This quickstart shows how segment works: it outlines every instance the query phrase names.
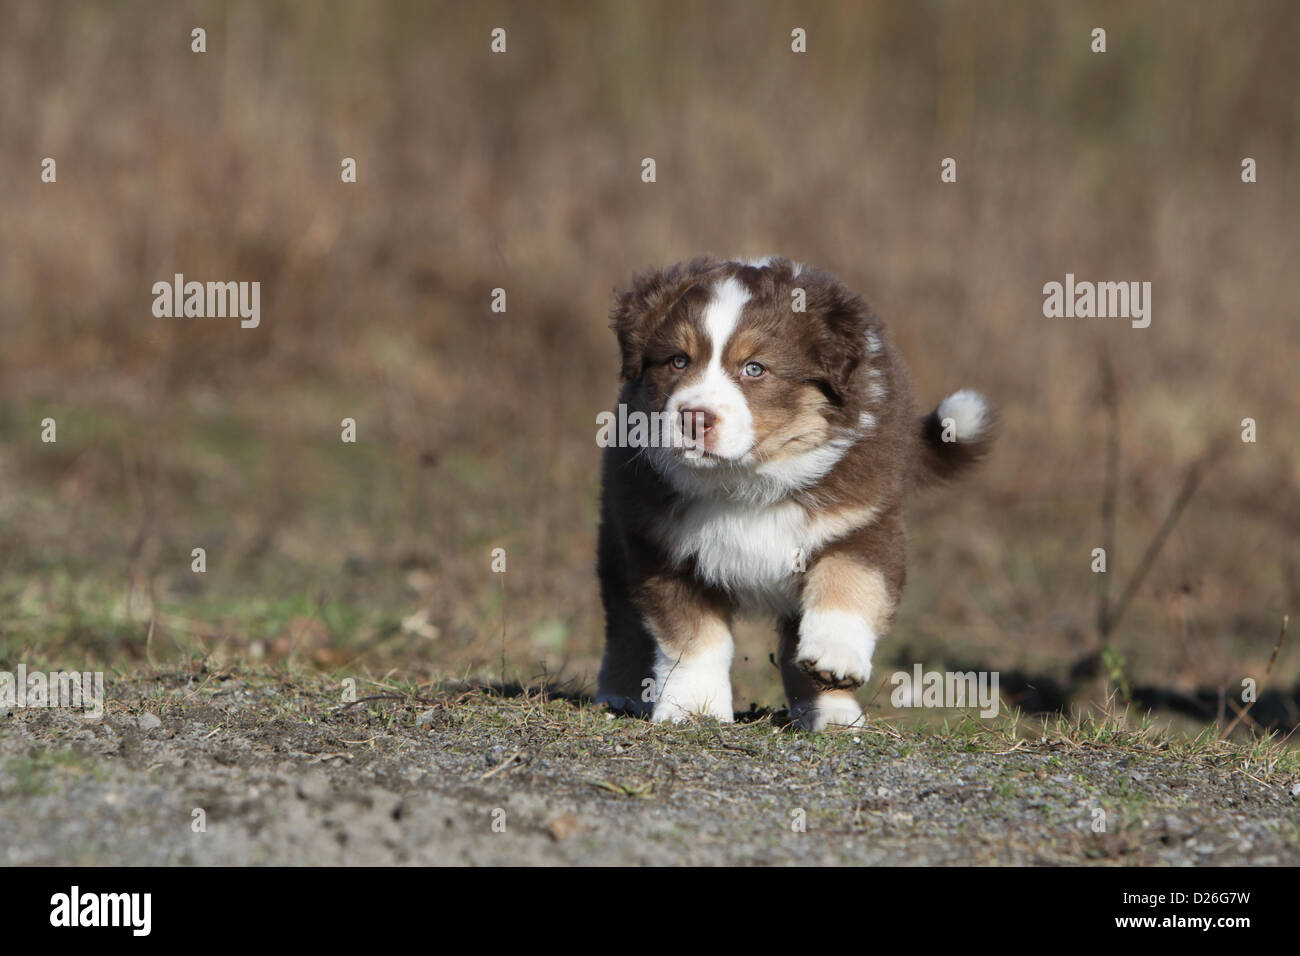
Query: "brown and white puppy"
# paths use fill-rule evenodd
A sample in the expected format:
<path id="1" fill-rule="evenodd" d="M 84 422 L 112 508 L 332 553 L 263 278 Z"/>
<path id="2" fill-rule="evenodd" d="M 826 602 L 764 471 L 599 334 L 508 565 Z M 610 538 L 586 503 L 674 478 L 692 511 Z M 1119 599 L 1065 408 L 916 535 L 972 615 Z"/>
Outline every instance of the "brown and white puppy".
<path id="1" fill-rule="evenodd" d="M 622 413 L 638 413 L 655 423 L 646 440 L 613 445 L 605 451 L 598 567 L 606 616 L 606 646 L 597 699 L 620 709 L 676 722 L 698 713 L 729 722 L 733 717 L 729 672 L 733 656 L 732 619 L 737 612 L 762 612 L 778 621 L 780 667 L 793 719 L 806 730 L 861 723 L 862 712 L 852 692 L 870 678 L 872 650 L 891 622 L 905 580 L 904 500 L 916 479 L 949 477 L 986 453 L 994 418 L 982 396 L 967 390 L 955 392 L 926 417 L 916 416 L 905 368 L 868 304 L 827 274 L 780 257 L 745 263 L 701 258 L 636 277 L 630 290 L 617 295 L 610 317 L 622 352 Z"/>

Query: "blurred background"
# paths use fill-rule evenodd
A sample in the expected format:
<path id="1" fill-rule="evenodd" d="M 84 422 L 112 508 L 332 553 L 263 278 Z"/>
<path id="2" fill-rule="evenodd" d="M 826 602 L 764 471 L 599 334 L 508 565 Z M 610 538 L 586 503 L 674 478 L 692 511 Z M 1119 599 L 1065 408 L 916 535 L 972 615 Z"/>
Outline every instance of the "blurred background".
<path id="1" fill-rule="evenodd" d="M 1285 2 L 899 3 L 0 3 L 0 666 L 98 667 L 118 673 L 184 658 L 438 679 L 558 676 L 592 690 L 603 636 L 594 569 L 599 460 L 594 419 L 616 396 L 617 350 L 606 324 L 610 292 L 636 270 L 697 255 L 786 255 L 833 272 L 867 297 L 891 327 L 926 408 L 960 385 L 982 388 L 1003 410 L 1002 443 L 978 476 L 913 503 L 909 591 L 876 668 L 976 666 L 1003 672 L 1005 696 L 1028 707 L 1087 703 L 1112 684 L 1218 709 L 1248 675 L 1261 681 L 1282 620 L 1300 595 L 1300 391 L 1296 387 L 1300 143 L 1300 7 Z M 1116 626 L 1102 668 L 1077 666 L 1101 649 L 1091 549 L 1104 545 L 1109 407 L 1116 408 L 1119 461 L 1109 573 L 1113 601 L 1137 568 L 1196 459 L 1226 441 Z M 1080 279 L 1152 281 L 1153 322 L 1143 331 L 1120 319 L 1044 319 L 1042 286 L 1070 272 Z M 152 285 L 181 272 L 189 279 L 261 281 L 261 324 L 154 318 Z M 736 702 L 781 706 L 767 629 L 743 627 Z M 1280 692 L 1261 722 L 1295 726 L 1300 653 L 1285 644 L 1267 685 Z M 1114 405 L 1104 399 L 1103 355 L 1114 365 Z M 1242 157 L 1258 161 L 1258 184 L 1241 183 Z M 340 183 L 342 157 L 357 160 L 357 183 Z M 939 182 L 944 157 L 957 159 L 957 184 Z M 1257 420 L 1258 442 L 1240 443 L 1242 418 Z M 1107 53 L 1090 52 L 1092 28 L 1107 29 Z M 57 159 L 57 184 L 39 180 L 45 156 Z M 489 52 L 494 27 L 507 30 L 507 53 Z M 340 442 L 342 418 L 356 419 L 358 442 Z M 43 418 L 57 420 L 57 444 L 40 442 Z M 193 547 L 206 548 L 207 573 L 190 571 Z M 191 53 L 192 28 L 206 29 L 207 53 Z M 807 53 L 790 52 L 793 28 L 807 30 Z M 507 574 L 490 572 L 495 547 L 507 550 Z M 657 183 L 641 182 L 642 158 L 656 159 Z M 490 311 L 496 287 L 507 290 L 507 313 Z"/>

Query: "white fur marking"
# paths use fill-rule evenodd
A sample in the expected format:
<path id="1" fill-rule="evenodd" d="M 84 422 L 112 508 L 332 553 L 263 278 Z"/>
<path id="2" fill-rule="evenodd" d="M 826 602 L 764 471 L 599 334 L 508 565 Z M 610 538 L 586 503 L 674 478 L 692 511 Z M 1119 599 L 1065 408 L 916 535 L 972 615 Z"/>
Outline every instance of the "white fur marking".
<path id="1" fill-rule="evenodd" d="M 867 392 L 869 400 L 878 402 L 884 400 L 888 395 L 888 390 L 884 382 L 884 373 L 879 369 L 872 369 L 869 374 L 869 382 Z"/>
<path id="2" fill-rule="evenodd" d="M 746 458 L 737 463 L 708 458 L 689 459 L 671 452 L 666 441 L 661 448 L 649 448 L 647 456 L 654 467 L 681 493 L 691 498 L 727 498 L 740 502 L 764 506 L 778 503 L 794 492 L 813 484 L 829 472 L 853 444 L 853 436 L 832 440 L 800 454 L 773 461 L 764 461 L 755 466 Z"/>
<path id="3" fill-rule="evenodd" d="M 851 440 L 837 439 L 828 441 L 808 451 L 782 459 L 764 462 L 755 469 L 755 473 L 771 479 L 787 492 L 808 486 L 824 476 L 844 455 L 852 444 Z"/>
<path id="4" fill-rule="evenodd" d="M 814 671 L 830 671 L 837 679 L 849 678 L 865 684 L 871 673 L 871 657 L 877 638 L 875 631 L 861 615 L 845 611 L 808 609 L 800 621 L 796 661 L 809 664 Z"/>
<path id="5" fill-rule="evenodd" d="M 956 440 L 961 441 L 969 441 L 979 439 L 987 425 L 988 407 L 984 397 L 972 390 L 964 389 L 951 394 L 940 403 L 937 412 L 941 422 L 945 419 L 952 419 Z"/>
<path id="6" fill-rule="evenodd" d="M 664 542 L 674 562 L 681 564 L 694 559 L 697 574 L 712 585 L 726 589 L 742 603 L 742 609 L 789 613 L 797 608 L 797 576 L 794 559 L 797 551 L 808 557 L 828 543 L 872 522 L 878 513 L 875 506 L 810 515 L 799 505 L 789 501 L 760 506 L 743 500 L 711 497 L 696 500 L 687 506 L 674 521 L 665 522 L 662 528 Z"/>
<path id="7" fill-rule="evenodd" d="M 725 722 L 733 721 L 732 695 L 729 674 L 734 652 L 730 633 L 699 635 L 710 642 L 705 648 L 693 654 L 683 654 L 681 658 L 674 658 L 657 647 L 654 668 L 655 685 L 659 692 L 652 714 L 652 721 L 681 723 L 693 715 L 706 715 Z"/>

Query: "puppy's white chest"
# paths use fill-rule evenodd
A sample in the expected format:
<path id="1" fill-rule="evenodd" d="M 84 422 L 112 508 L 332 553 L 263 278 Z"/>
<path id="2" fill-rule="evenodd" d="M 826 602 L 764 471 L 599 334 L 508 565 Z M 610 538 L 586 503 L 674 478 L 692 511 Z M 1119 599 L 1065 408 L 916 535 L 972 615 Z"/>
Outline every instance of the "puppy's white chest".
<path id="1" fill-rule="evenodd" d="M 765 507 L 724 501 L 704 500 L 692 504 L 666 530 L 666 542 L 673 560 L 681 564 L 693 560 L 700 579 L 724 589 L 745 604 L 758 604 L 762 610 L 781 610 L 792 604 L 797 590 L 797 577 L 806 565 L 810 545 L 809 522 L 806 510 L 788 501 Z"/>

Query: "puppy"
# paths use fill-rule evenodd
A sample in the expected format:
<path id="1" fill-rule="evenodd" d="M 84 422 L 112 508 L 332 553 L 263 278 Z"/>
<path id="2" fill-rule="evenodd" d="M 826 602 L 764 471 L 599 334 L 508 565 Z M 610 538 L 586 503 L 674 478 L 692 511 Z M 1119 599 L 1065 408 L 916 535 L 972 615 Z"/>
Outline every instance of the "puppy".
<path id="1" fill-rule="evenodd" d="M 623 360 L 619 415 L 641 426 L 609 443 L 604 455 L 598 569 L 606 620 L 606 646 L 596 697 L 616 709 L 679 723 L 694 714 L 732 721 L 732 617 L 738 612 L 766 614 L 778 622 L 780 670 L 794 722 L 808 731 L 861 724 L 864 717 L 853 692 L 870 678 L 873 648 L 889 627 L 905 581 L 904 498 L 918 479 L 952 477 L 987 453 L 994 417 L 983 397 L 969 390 L 957 391 L 924 418 L 916 415 L 905 368 L 870 306 L 832 276 L 779 257 L 750 262 L 697 259 L 636 277 L 630 290 L 617 295 L 610 315 Z"/>

